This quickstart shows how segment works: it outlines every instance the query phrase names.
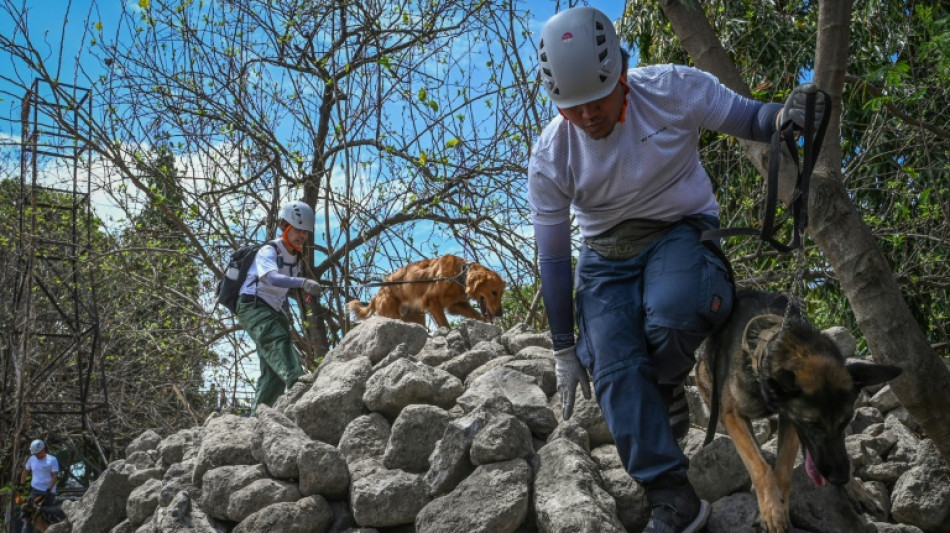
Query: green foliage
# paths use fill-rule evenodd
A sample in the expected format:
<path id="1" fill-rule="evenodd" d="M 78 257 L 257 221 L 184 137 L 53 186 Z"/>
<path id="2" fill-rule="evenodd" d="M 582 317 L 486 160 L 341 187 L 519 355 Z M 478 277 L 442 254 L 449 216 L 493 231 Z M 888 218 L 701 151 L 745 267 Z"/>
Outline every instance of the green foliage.
<path id="1" fill-rule="evenodd" d="M 950 11 L 944 6 L 899 2 L 857 2 L 854 6 L 848 73 L 854 76 L 845 87 L 841 122 L 842 172 L 847 189 L 891 264 L 911 310 L 934 345 L 947 347 L 950 340 L 950 267 L 946 261 L 950 250 L 950 113 L 950 86 L 947 82 Z M 708 18 L 757 100 L 780 102 L 813 66 L 818 3 L 758 2 L 751 0 L 722 0 L 702 5 Z M 833 271 L 816 248 L 810 245 L 804 257 L 776 255 L 768 246 L 749 238 L 734 238 L 724 243 L 742 285 L 797 292 L 806 298 L 808 310 L 818 324 L 843 324 L 860 333 Z M 744 157 L 737 143 L 708 133 L 703 139 L 703 162 L 713 179 L 726 227 L 758 226 L 765 192 L 762 178 Z M 657 3 L 644 0 L 627 2 L 628 24 L 622 31 L 639 50 L 641 63 L 688 62 Z"/>

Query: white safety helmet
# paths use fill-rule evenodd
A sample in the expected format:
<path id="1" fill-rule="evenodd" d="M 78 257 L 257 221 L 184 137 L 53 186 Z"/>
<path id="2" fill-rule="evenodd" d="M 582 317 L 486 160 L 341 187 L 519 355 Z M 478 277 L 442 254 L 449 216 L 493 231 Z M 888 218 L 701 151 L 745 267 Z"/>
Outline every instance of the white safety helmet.
<path id="1" fill-rule="evenodd" d="M 596 8 L 584 6 L 569 9 L 556 14 L 544 24 L 538 49 L 541 78 L 549 97 L 558 108 L 568 108 L 597 100 L 606 96 L 614 89 L 621 75 L 623 63 L 619 41 L 614 26 L 607 16 Z"/>
<path id="2" fill-rule="evenodd" d="M 36 455 L 45 449 L 45 443 L 41 440 L 37 439 L 32 442 L 30 446 L 30 452 L 32 455 Z"/>
<path id="3" fill-rule="evenodd" d="M 313 209 L 303 201 L 295 201 L 283 206 L 280 214 L 280 218 L 286 221 L 296 228 L 302 230 L 308 231 L 312 233 L 314 231 L 315 217 Z"/>

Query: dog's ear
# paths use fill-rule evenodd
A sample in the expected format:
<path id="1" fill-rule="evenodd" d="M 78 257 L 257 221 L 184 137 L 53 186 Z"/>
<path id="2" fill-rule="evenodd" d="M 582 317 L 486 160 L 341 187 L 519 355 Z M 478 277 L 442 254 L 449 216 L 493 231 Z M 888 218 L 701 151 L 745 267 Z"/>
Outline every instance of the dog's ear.
<path id="1" fill-rule="evenodd" d="M 484 273 L 480 271 L 474 271 L 470 270 L 467 275 L 466 282 L 466 293 L 471 296 L 475 295 L 481 286 L 486 281 L 486 277 Z"/>
<path id="2" fill-rule="evenodd" d="M 889 381 L 899 376 L 902 372 L 902 368 L 892 365 L 880 364 L 858 359 L 850 359 L 846 361 L 846 367 L 852 378 L 855 390 Z"/>

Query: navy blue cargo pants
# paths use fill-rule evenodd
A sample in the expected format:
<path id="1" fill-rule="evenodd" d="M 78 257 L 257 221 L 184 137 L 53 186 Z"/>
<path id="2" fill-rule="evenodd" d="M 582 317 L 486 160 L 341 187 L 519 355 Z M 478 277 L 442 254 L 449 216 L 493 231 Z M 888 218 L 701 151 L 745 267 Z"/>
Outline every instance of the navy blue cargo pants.
<path id="1" fill-rule="evenodd" d="M 700 242 L 700 230 L 688 223 L 681 223 L 632 258 L 625 260 L 606 260 L 586 246 L 581 246 L 575 276 L 577 318 L 579 329 L 577 356 L 591 373 L 596 396 L 627 472 L 640 484 L 650 483 L 667 474 L 685 474 L 689 463 L 673 436 L 669 422 L 667 401 L 660 392 L 684 381 L 695 363 L 694 352 L 704 338 L 725 321 L 732 309 L 733 291 L 727 270 L 719 256 Z M 704 217 L 704 221 L 719 227 L 715 217 Z"/>

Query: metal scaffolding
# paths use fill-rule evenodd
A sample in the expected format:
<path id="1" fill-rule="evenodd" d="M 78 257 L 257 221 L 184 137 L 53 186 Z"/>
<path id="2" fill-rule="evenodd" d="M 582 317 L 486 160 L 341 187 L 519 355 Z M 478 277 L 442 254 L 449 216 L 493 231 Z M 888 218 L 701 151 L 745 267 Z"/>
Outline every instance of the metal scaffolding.
<path id="1" fill-rule="evenodd" d="M 111 449 L 110 411 L 103 362 L 98 353 L 99 323 L 97 315 L 95 269 L 90 259 L 94 227 L 90 198 L 92 172 L 86 120 L 92 112 L 91 91 L 79 87 L 36 80 L 23 98 L 21 110 L 20 181 L 16 198 L 15 277 L 12 299 L 13 330 L 2 333 L 7 338 L 0 350 L 2 356 L 2 398 L 0 402 L 0 434 L 4 435 L 3 450 L 13 483 L 18 483 L 26 446 L 32 438 L 44 438 L 55 448 L 67 450 L 73 464 L 78 461 L 90 466 L 108 464 L 105 449 Z"/>

